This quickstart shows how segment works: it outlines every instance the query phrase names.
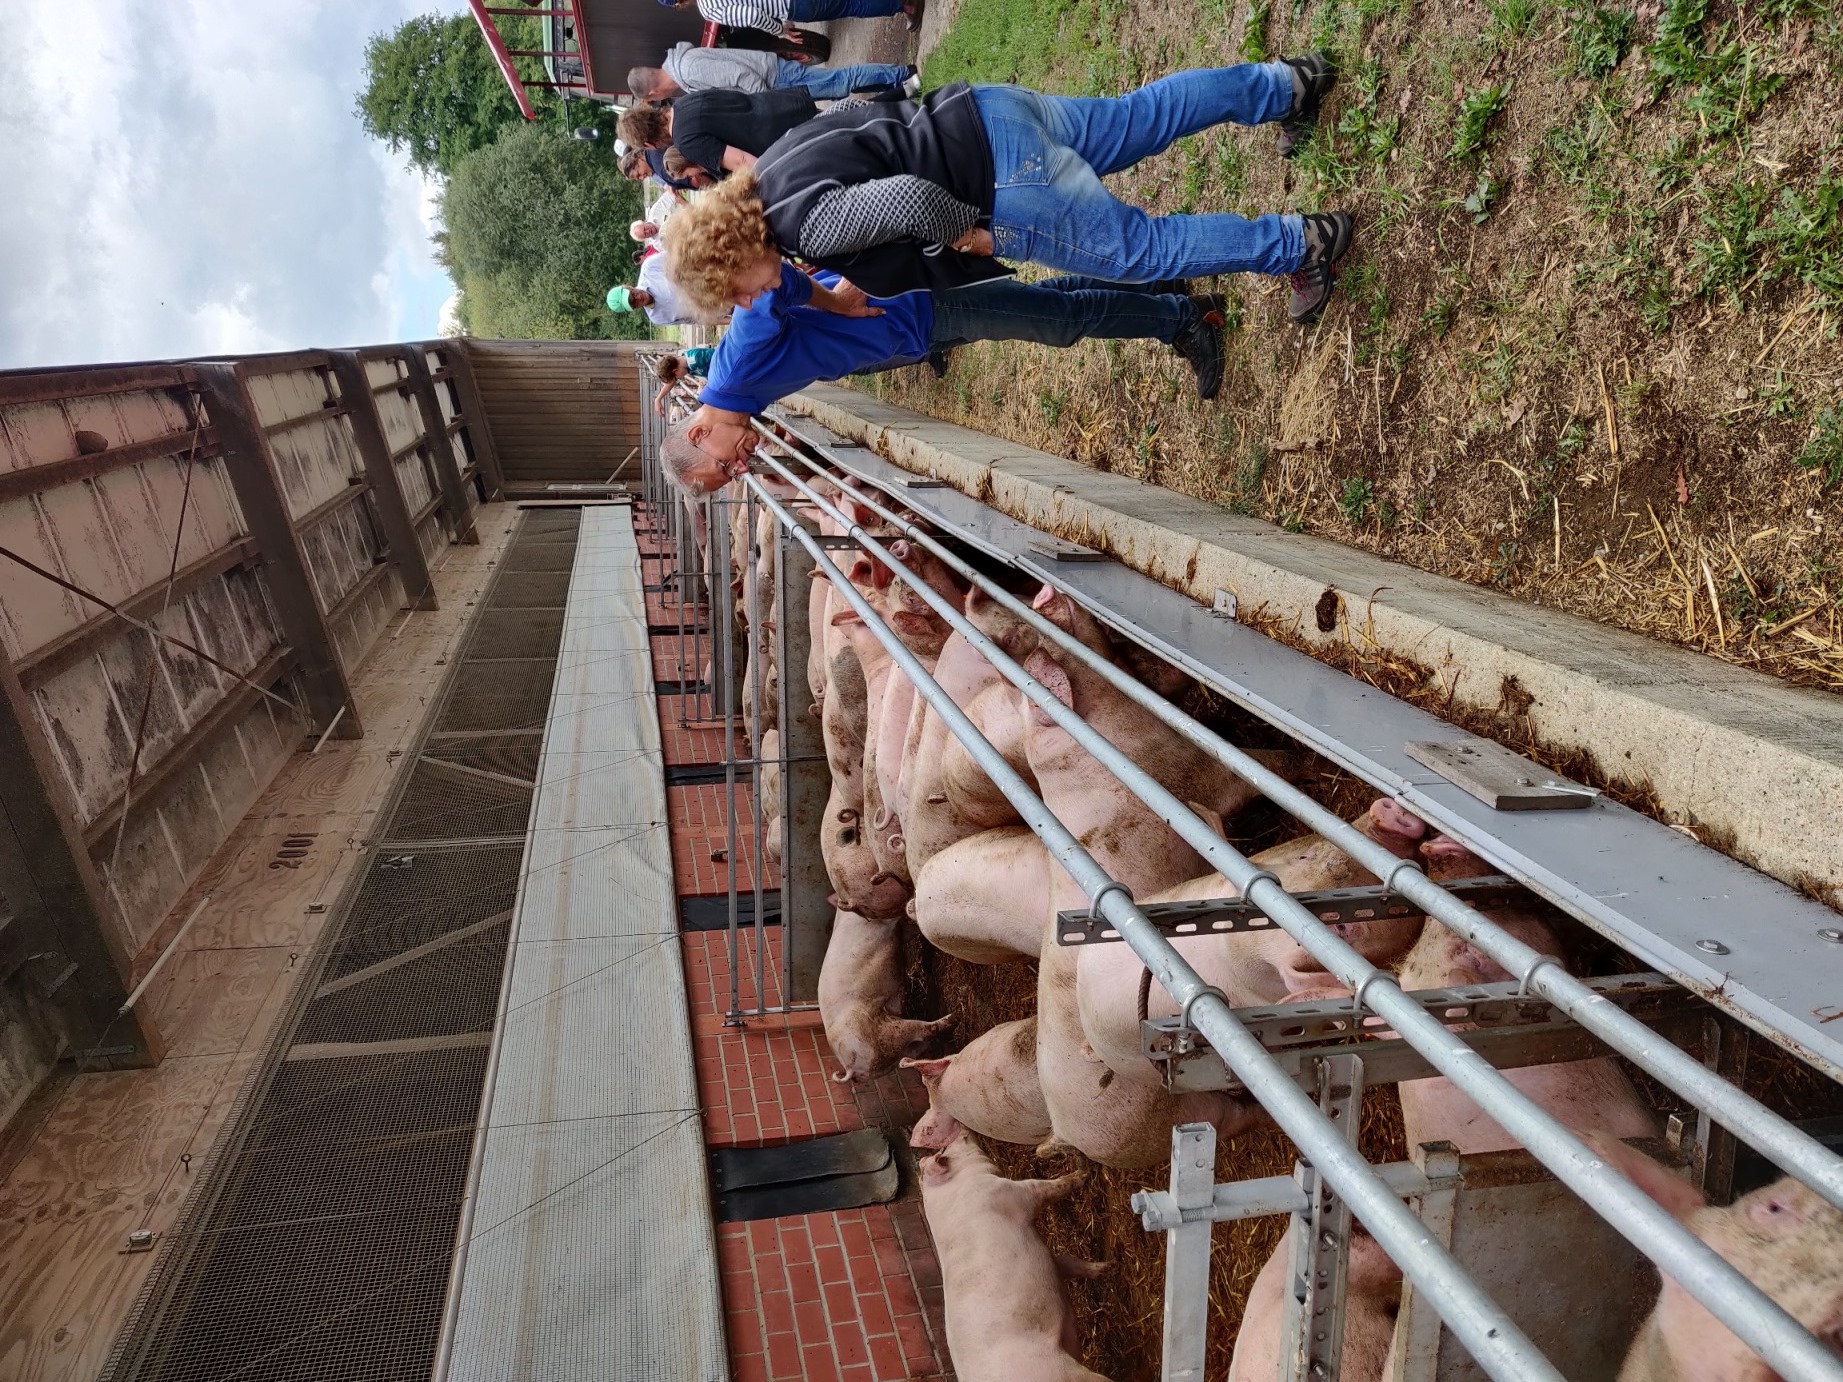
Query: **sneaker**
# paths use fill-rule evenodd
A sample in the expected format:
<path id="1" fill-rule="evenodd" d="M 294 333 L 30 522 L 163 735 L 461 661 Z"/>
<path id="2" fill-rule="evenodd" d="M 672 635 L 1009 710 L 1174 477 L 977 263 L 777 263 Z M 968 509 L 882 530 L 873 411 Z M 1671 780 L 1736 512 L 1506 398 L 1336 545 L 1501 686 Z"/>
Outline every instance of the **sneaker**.
<path id="1" fill-rule="evenodd" d="M 1226 357 L 1222 334 L 1224 322 L 1221 297 L 1209 295 L 1189 299 L 1198 314 L 1192 323 L 1179 331 L 1172 343 L 1175 351 L 1191 365 L 1196 374 L 1199 398 L 1206 401 L 1214 398 L 1219 392 L 1223 379 Z"/>
<path id="2" fill-rule="evenodd" d="M 1316 125 L 1321 103 L 1336 83 L 1336 72 L 1329 58 L 1323 52 L 1314 52 L 1304 57 L 1283 59 L 1293 71 L 1294 99 L 1292 110 L 1280 121 L 1278 152 L 1282 158 L 1292 158 L 1309 139 Z"/>
<path id="3" fill-rule="evenodd" d="M 1353 220 L 1347 212 L 1308 214 L 1304 219 L 1305 256 L 1299 268 L 1288 277 L 1292 290 L 1288 313 L 1295 324 L 1305 325 L 1314 320 L 1322 310 L 1336 281 L 1331 268 L 1347 253 L 1353 236 Z"/>
<path id="4" fill-rule="evenodd" d="M 918 73 L 910 67 L 909 74 L 903 81 L 901 85 L 901 91 L 904 97 L 911 100 L 916 99 L 921 93 L 921 85 Z"/>
<path id="5" fill-rule="evenodd" d="M 929 353 L 925 361 L 936 379 L 942 379 L 946 377 L 949 369 L 949 349 L 937 348 Z"/>

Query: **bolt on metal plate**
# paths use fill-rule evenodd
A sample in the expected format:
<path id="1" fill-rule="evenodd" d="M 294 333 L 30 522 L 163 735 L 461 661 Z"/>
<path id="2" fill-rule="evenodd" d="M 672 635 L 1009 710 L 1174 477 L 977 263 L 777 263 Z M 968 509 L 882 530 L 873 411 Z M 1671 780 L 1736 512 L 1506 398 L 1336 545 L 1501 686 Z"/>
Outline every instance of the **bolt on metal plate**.
<path id="1" fill-rule="evenodd" d="M 1212 615 L 1232 619 L 1237 618 L 1238 608 L 1238 597 L 1234 592 L 1220 588 L 1215 590 L 1211 610 Z"/>
<path id="2" fill-rule="evenodd" d="M 1600 792 L 1554 774 L 1529 760 L 1487 740 L 1474 738 L 1465 740 L 1411 741 L 1403 746 L 1407 755 L 1494 809 L 1504 811 L 1586 809 Z"/>

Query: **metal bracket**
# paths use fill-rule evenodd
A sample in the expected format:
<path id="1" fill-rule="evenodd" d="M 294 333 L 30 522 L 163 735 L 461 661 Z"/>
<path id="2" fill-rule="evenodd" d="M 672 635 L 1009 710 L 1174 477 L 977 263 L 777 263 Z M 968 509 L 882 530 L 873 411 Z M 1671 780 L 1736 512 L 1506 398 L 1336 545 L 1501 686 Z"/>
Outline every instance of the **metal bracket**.
<path id="1" fill-rule="evenodd" d="M 1539 996 L 1518 994 L 1515 980 L 1498 984 L 1420 991 L 1408 994 L 1498 1069 L 1589 1059 L 1604 1052 L 1602 1043 Z M 1302 1088 L 1314 1089 L 1316 1061 L 1360 1046 L 1371 1083 L 1387 1084 L 1429 1077 L 1439 1073 L 1423 1055 L 1399 1037 L 1384 1037 L 1388 1024 L 1371 1012 L 1359 1012 L 1353 999 L 1235 1010 L 1235 1016 Z M 1178 1018 L 1155 1018 L 1142 1023 L 1142 1048 L 1147 1058 L 1164 1069 L 1167 1086 L 1175 1092 L 1213 1091 L 1244 1092 L 1243 1086 L 1198 1033 L 1185 1033 Z M 1659 974 L 1648 972 L 1583 980 L 1586 985 L 1641 1020 L 1654 1024 L 1677 1018 L 1694 1018 L 1699 1010 L 1692 995 Z"/>
<path id="2" fill-rule="evenodd" d="M 1407 755 L 1497 811 L 1586 809 L 1600 793 L 1596 789 L 1565 779 L 1499 745 L 1480 739 L 1439 741 L 1409 741 L 1403 747 Z"/>
<path id="3" fill-rule="evenodd" d="M 1049 537 L 1032 537 L 1027 544 L 1029 551 L 1059 562 L 1103 562 L 1110 559 L 1106 554 L 1093 548 Z"/>
<path id="4" fill-rule="evenodd" d="M 1140 904 L 1142 912 L 1164 936 L 1235 933 L 1276 929 L 1276 925 L 1257 904 L 1238 898 Z M 1425 917 L 1424 908 L 1390 893 L 1386 886 L 1375 886 L 1294 893 L 1294 899 L 1325 924 Z M 1511 878 L 1493 875 L 1443 884 L 1447 892 L 1476 909 L 1548 906 Z M 1067 946 L 1119 941 L 1119 934 L 1087 909 L 1057 912 L 1057 943 Z"/>
<path id="5" fill-rule="evenodd" d="M 815 539 L 820 547 L 824 550 L 855 550 L 859 548 L 858 540 L 845 535 L 837 535 L 815 534 Z"/>
<path id="6" fill-rule="evenodd" d="M 947 480 L 929 477 L 912 477 L 901 481 L 904 487 L 912 490 L 921 489 L 943 489 L 951 487 Z"/>
<path id="7" fill-rule="evenodd" d="M 1205 1217 L 1213 1197 L 1216 1135 L 1212 1124 L 1181 1124 L 1172 1128 L 1169 1199 L 1180 1217 L 1166 1242 L 1165 1303 L 1162 1344 L 1161 1382 L 1204 1382 L 1207 1350 L 1209 1256 L 1211 1248 L 1211 1221 Z"/>
<path id="8" fill-rule="evenodd" d="M 1168 1231 L 1196 1221 L 1223 1222 L 1285 1214 L 1304 1214 L 1310 1203 L 1292 1176 L 1275 1176 L 1216 1184 L 1209 1204 L 1201 1209 L 1182 1208 L 1173 1194 L 1162 1191 L 1141 1191 L 1132 1196 L 1132 1207 L 1147 1231 Z M 1390 1191 L 1404 1199 L 1415 1199 L 1462 1184 L 1456 1160 L 1450 1171 L 1427 1171 L 1416 1161 L 1381 1163 L 1372 1168 Z"/>
<path id="9" fill-rule="evenodd" d="M 1339 1376 L 1352 1218 L 1347 1204 L 1334 1195 L 1315 1169 L 1302 1163 L 1295 1167 L 1295 1178 L 1308 1199 L 1308 1211 L 1292 1216 L 1290 1239 L 1291 1268 L 1281 1338 L 1292 1343 L 1283 1376 L 1291 1382 L 1326 1382 Z M 1320 1109 L 1355 1144 L 1365 1077 L 1364 1059 L 1349 1053 L 1317 1058 L 1312 1072 Z"/>
<path id="10" fill-rule="evenodd" d="M 1214 592 L 1210 613 L 1215 616 L 1231 619 L 1236 619 L 1238 611 L 1238 597 L 1235 592 L 1226 589 L 1218 588 Z"/>

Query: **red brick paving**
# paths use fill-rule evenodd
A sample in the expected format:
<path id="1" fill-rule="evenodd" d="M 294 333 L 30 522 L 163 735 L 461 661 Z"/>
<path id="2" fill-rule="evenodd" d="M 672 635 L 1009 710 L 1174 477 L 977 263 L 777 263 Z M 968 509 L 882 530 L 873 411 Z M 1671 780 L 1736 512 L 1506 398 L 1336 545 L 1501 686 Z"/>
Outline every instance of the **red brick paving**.
<path id="1" fill-rule="evenodd" d="M 918 1200 L 911 1197 L 885 1206 L 718 1226 L 718 1251 L 734 1382 L 946 1382 L 952 1375 L 945 1348 L 939 1268 Z M 919 1079 L 901 1071 L 865 1085 L 840 1085 L 829 1078 L 834 1064 L 815 1011 L 748 1019 L 745 1026 L 724 1026 L 723 1015 L 731 1006 L 729 934 L 722 931 L 685 934 L 683 946 L 706 1140 L 712 1146 L 768 1145 L 873 1126 L 891 1130 L 899 1144 L 927 1104 Z M 727 846 L 723 787 L 703 785 L 668 789 L 675 875 L 681 897 L 727 892 L 728 866 L 709 857 Z M 721 763 L 724 744 L 721 724 L 680 725 L 677 698 L 661 698 L 660 717 L 668 765 Z M 755 930 L 745 927 L 738 937 L 741 1006 L 755 1006 Z M 752 831 L 747 828 L 749 787 L 739 787 L 738 887 L 751 890 Z M 762 930 L 766 1002 L 779 1004 L 780 933 L 772 926 Z M 653 639 L 656 678 L 676 676 L 677 637 Z M 676 624 L 679 611 L 668 595 L 648 594 L 650 621 Z M 659 564 L 649 559 L 642 569 L 657 582 Z M 772 865 L 764 872 L 765 887 L 778 884 Z"/>

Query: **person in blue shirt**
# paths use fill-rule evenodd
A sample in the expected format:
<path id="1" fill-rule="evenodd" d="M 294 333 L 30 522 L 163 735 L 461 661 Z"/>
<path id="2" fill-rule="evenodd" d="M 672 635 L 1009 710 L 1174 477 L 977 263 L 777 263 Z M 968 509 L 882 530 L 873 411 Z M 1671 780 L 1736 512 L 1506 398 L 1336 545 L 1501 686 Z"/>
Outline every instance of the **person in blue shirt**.
<path id="1" fill-rule="evenodd" d="M 707 377 L 714 347 L 706 345 L 685 347 L 682 352 L 663 356 L 655 363 L 654 374 L 662 382 L 653 402 L 655 414 L 663 416 L 665 400 L 676 383 Z"/>
<path id="2" fill-rule="evenodd" d="M 1125 288 L 1080 278 L 1029 284 L 1003 279 L 938 293 L 920 290 L 889 298 L 871 298 L 833 273 L 802 274 L 772 251 L 765 251 L 759 264 L 738 277 L 731 327 L 715 349 L 698 409 L 668 431 L 661 452 L 668 473 L 693 496 L 710 492 L 746 471 L 757 440 L 749 418 L 780 398 L 822 379 L 922 362 L 938 352 L 970 341 L 1008 339 L 1067 346 L 1087 337 L 1156 339 L 1171 345 L 1194 367 L 1200 397 L 1212 398 L 1220 387 L 1224 365 L 1221 299 L 1189 296 L 1178 282 Z"/>

